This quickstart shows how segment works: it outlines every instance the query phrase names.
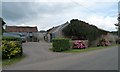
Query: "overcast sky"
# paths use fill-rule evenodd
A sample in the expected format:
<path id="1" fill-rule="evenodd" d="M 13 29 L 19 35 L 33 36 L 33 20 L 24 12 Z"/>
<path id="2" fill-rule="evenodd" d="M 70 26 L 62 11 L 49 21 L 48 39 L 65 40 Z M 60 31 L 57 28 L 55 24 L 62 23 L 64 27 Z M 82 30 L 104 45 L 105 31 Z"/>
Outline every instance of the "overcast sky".
<path id="1" fill-rule="evenodd" d="M 38 28 L 38 30 L 46 30 L 55 26 L 63 24 L 68 21 L 68 22 L 72 19 L 77 19 L 82 20 L 90 24 L 92 24 L 98 27 L 99 28 L 110 31 L 116 31 L 116 26 L 115 28 L 114 24 L 117 23 L 118 9 L 118 1 L 120 0 L 64 0 L 66 1 L 58 0 L 26 0 L 3 0 L 2 3 L 2 13 L 0 13 L 0 16 L 3 18 L 7 25 L 11 25 L 26 26 L 37 26 Z"/>

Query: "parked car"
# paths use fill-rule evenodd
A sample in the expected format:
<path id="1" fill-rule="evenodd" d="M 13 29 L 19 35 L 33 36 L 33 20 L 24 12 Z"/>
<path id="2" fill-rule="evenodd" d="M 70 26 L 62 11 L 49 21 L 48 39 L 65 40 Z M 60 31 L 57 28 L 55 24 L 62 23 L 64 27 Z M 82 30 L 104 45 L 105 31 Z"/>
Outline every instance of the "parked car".
<path id="1" fill-rule="evenodd" d="M 26 35 L 22 34 L 20 34 L 20 36 L 22 43 L 25 43 L 26 41 Z"/>
<path id="2" fill-rule="evenodd" d="M 21 37 L 22 44 L 23 43 L 27 42 L 26 41 L 26 38 L 25 37 Z"/>
<path id="3" fill-rule="evenodd" d="M 82 49 L 88 48 L 87 47 L 87 46 L 84 42 L 80 40 L 76 40 L 73 44 L 73 48 Z"/>

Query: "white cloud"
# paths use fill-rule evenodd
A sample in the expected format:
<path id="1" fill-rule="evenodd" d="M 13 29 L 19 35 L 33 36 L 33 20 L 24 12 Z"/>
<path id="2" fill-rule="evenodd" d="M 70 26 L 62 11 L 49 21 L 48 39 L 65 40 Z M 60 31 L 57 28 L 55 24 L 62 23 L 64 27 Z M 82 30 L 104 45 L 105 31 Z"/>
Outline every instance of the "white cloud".
<path id="1" fill-rule="evenodd" d="M 38 25 L 28 24 L 20 24 L 15 26 L 28 26 L 33 27 Z"/>
<path id="2" fill-rule="evenodd" d="M 2 2 L 69 2 L 73 1 L 86 3 L 99 2 L 118 2 L 120 0 L 91 0 L 93 1 L 89 0 L 84 0 L 86 1 L 80 0 L 2 0 Z"/>
<path id="3" fill-rule="evenodd" d="M 100 15 L 96 16 L 98 15 L 94 15 L 90 17 L 86 20 L 89 22 L 89 23 L 94 25 L 98 27 L 99 28 L 110 31 L 116 31 L 116 28 L 114 24 L 117 23 L 117 18 L 116 17 L 112 17 L 106 16 L 108 17 L 98 16 Z"/>
<path id="4" fill-rule="evenodd" d="M 23 25 L 38 26 L 39 30 L 46 30 L 55 26 L 65 23 L 67 21 L 69 21 L 74 18 L 77 19 L 85 21 L 91 24 L 93 24 L 97 26 L 102 29 L 109 30 L 109 31 L 116 30 L 114 25 L 117 21 L 116 22 L 117 12 L 117 7 L 118 6 L 114 5 L 118 3 L 111 3 L 113 2 L 117 2 L 118 0 L 100 0 L 89 0 L 85 1 L 81 0 L 65 0 L 67 3 L 63 3 L 65 1 L 59 0 L 40 0 L 37 2 L 38 0 L 27 0 L 27 2 L 31 1 L 35 3 L 29 4 L 31 5 L 26 7 L 28 8 L 24 8 L 24 6 L 25 4 L 20 5 L 23 6 L 18 8 L 20 9 L 17 11 L 14 11 L 14 8 L 15 7 L 16 7 L 15 9 L 18 9 L 17 6 L 15 6 L 13 6 L 18 4 L 11 4 L 13 8 L 9 8 L 10 7 L 3 8 L 6 9 L 8 8 L 12 11 L 15 12 L 20 13 L 18 12 L 23 13 L 23 17 L 25 15 L 27 15 L 28 18 L 24 17 L 21 19 L 18 17 L 14 18 L 20 20 L 18 23 L 16 20 L 12 20 L 13 22 L 9 21 L 11 20 L 7 21 L 8 26 L 9 25 Z M 13 0 L 11 1 L 16 1 L 20 2 L 23 0 Z M 26 12 L 23 12 L 19 11 L 20 10 L 24 10 Z M 10 15 L 12 15 L 12 16 L 16 16 L 15 15 L 14 13 Z M 7 14 L 9 14 L 9 11 L 7 11 Z M 10 17 L 9 15 L 9 19 L 13 19 Z M 3 0 L 6 1 L 8 0 Z M 61 1 L 62 3 L 60 3 Z M 71 2 L 69 3 L 67 2 Z M 21 14 L 20 16 L 22 16 Z M 8 18 L 7 16 L 6 18 Z M 22 9 L 23 8 L 25 9 Z"/>
<path id="5" fill-rule="evenodd" d="M 61 0 L 2 0 L 2 2 L 71 2 L 71 0 L 63 0 L 65 1 Z"/>

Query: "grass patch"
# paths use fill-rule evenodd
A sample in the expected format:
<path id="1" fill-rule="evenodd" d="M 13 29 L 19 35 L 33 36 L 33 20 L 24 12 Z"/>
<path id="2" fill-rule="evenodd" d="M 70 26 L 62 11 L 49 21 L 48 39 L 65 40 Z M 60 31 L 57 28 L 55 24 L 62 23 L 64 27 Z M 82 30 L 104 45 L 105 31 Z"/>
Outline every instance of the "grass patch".
<path id="1" fill-rule="evenodd" d="M 0 41 L 2 41 L 2 35 L 0 33 Z"/>
<path id="2" fill-rule="evenodd" d="M 2 52 L 2 48 L 0 46 L 0 52 Z"/>
<path id="3" fill-rule="evenodd" d="M 24 56 L 20 56 L 22 57 L 11 58 L 13 59 L 7 59 L 2 61 L 2 66 L 5 66 L 13 64 L 20 61 L 24 58 L 26 57 Z"/>
<path id="4" fill-rule="evenodd" d="M 72 49 L 65 51 L 62 52 L 66 53 L 78 53 L 90 51 L 102 49 L 109 48 L 111 48 L 115 46 L 119 46 L 115 44 L 116 45 L 106 46 L 95 47 L 91 47 L 84 49 Z M 50 51 L 53 51 L 52 48 L 49 48 Z"/>
<path id="5" fill-rule="evenodd" d="M 103 46 L 97 47 L 91 47 L 84 49 L 71 49 L 63 52 L 68 53 L 78 53 L 90 51 L 102 49 L 109 48 L 111 48 L 118 45 L 113 45 L 111 46 L 105 46 L 101 47 Z"/>
<path id="6" fill-rule="evenodd" d="M 53 49 L 51 48 L 48 49 L 51 51 L 53 51 Z"/>
<path id="7" fill-rule="evenodd" d="M 2 64 L 2 60 L 1 62 L 2 56 L 2 48 L 0 46 L 0 65 Z"/>

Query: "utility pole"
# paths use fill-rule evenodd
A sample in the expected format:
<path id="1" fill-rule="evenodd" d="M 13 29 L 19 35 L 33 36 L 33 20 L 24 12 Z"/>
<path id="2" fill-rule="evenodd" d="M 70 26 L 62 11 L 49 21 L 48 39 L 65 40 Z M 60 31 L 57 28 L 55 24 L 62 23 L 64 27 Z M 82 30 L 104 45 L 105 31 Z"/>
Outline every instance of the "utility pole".
<path id="1" fill-rule="evenodd" d="M 118 36 L 120 39 L 120 0 L 118 3 Z"/>
<path id="2" fill-rule="evenodd" d="M 117 17 L 118 23 L 117 23 L 113 25 L 117 26 L 118 32 L 118 40 L 117 38 L 116 43 L 120 44 L 120 0 L 118 3 L 118 19 Z"/>
<path id="3" fill-rule="evenodd" d="M 118 19 L 118 35 L 120 38 L 120 14 L 119 12 Z"/>
<path id="4" fill-rule="evenodd" d="M 117 17 L 118 23 L 114 25 L 117 26 L 118 32 L 118 36 L 120 39 L 120 0 L 118 3 L 118 19 Z"/>

